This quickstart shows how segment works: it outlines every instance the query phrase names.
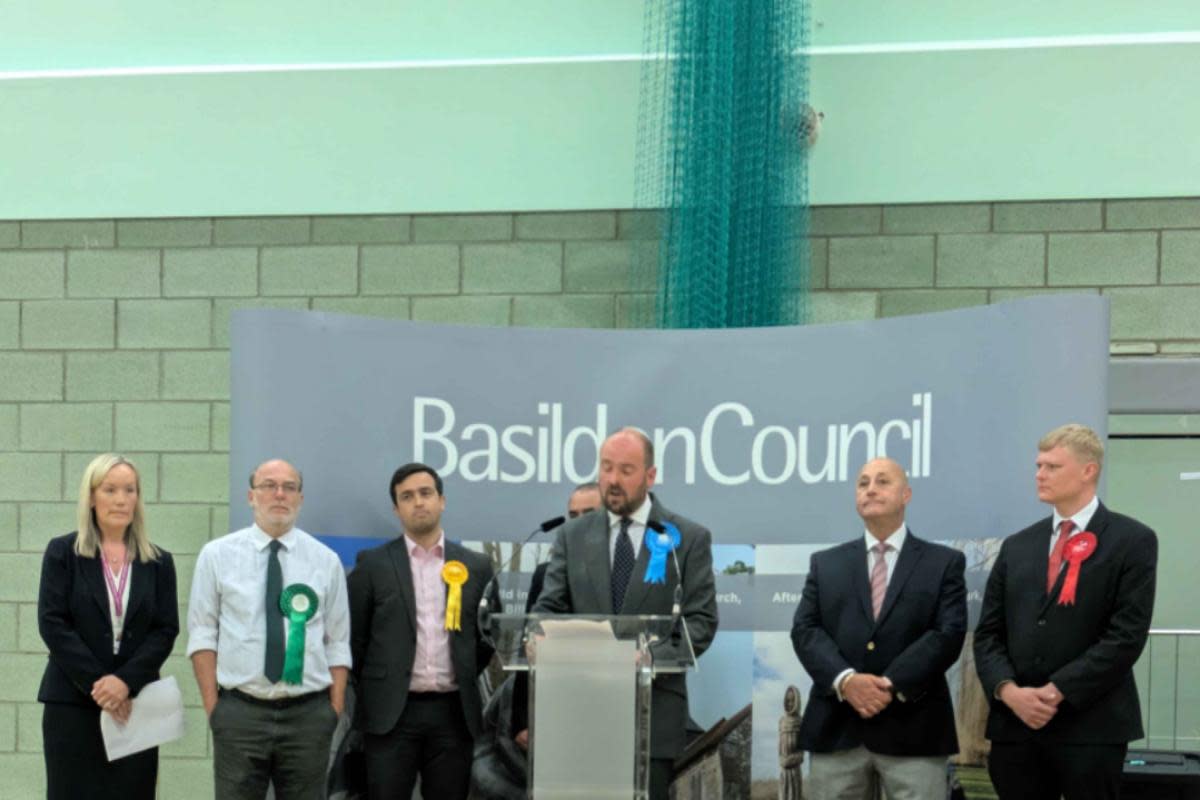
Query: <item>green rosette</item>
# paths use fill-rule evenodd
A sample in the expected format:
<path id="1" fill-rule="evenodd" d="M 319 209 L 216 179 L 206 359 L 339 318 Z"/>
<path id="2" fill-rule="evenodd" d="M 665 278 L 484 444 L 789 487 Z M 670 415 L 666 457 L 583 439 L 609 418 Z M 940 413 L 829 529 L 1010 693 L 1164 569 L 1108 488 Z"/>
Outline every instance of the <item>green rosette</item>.
<path id="1" fill-rule="evenodd" d="M 304 584 L 297 583 L 286 587 L 280 594 L 280 608 L 289 624 L 282 681 L 291 684 L 301 684 L 303 679 L 306 623 L 315 615 L 318 607 L 318 597 L 312 588 Z"/>

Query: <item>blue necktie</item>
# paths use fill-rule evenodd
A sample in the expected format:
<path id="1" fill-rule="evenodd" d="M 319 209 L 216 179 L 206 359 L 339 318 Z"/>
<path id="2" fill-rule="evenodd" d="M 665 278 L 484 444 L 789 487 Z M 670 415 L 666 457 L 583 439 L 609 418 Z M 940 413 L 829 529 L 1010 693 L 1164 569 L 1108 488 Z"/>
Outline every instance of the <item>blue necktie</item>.
<path id="1" fill-rule="evenodd" d="M 614 614 L 621 613 L 622 604 L 633 569 L 635 558 L 629 532 L 631 520 L 624 516 L 620 521 L 620 529 L 616 540 L 611 575 L 611 590 L 613 609 Z"/>

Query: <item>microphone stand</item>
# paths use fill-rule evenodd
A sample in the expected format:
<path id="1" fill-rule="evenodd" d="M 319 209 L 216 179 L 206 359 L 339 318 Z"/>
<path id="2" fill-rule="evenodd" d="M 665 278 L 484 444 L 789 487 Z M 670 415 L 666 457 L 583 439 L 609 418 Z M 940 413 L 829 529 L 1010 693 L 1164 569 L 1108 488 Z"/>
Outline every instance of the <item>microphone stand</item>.
<path id="1" fill-rule="evenodd" d="M 567 519 L 562 516 L 557 516 L 543 522 L 531 531 L 514 550 L 507 561 L 494 573 L 484 587 L 477 612 L 478 626 L 482 638 L 495 649 L 495 640 L 492 628 L 492 608 L 491 599 L 500 574 L 508 570 L 520 555 L 524 547 L 538 534 L 548 532 L 562 525 Z"/>

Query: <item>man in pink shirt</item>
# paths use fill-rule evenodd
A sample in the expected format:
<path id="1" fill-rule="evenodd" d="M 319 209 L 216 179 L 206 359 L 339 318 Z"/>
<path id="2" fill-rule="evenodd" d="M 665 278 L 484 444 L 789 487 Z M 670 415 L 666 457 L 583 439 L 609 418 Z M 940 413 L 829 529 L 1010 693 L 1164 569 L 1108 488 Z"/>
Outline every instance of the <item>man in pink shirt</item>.
<path id="1" fill-rule="evenodd" d="M 395 513 L 403 526 L 403 535 L 379 547 L 360 552 L 349 578 L 353 675 L 357 691 L 356 725 L 364 732 L 368 799 L 410 798 L 419 774 L 424 797 L 451 800 L 467 797 L 474 739 L 481 731 L 481 699 L 476 678 L 489 661 L 493 651 L 480 639 L 475 612 L 493 571 L 489 559 L 447 539 L 440 523 L 445 504 L 442 481 L 435 469 L 415 462 L 398 468 L 392 477 L 389 490 Z M 447 614 L 448 600 L 457 593 L 461 598 L 459 614 Z"/>

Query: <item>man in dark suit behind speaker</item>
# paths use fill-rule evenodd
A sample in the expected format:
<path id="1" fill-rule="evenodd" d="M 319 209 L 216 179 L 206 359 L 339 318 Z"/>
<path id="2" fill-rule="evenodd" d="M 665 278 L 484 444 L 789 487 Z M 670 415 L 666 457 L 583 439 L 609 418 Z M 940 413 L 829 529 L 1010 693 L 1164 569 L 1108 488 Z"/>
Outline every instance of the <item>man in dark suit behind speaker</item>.
<path id="1" fill-rule="evenodd" d="M 855 505 L 866 526 L 865 533 L 844 544 L 814 554 L 791 634 L 796 654 L 813 680 L 812 694 L 802 717 L 799 746 L 811 752 L 811 771 L 804 795 L 818 800 L 871 797 L 880 781 L 892 800 L 946 797 L 946 758 L 958 750 L 953 710 L 945 673 L 960 654 L 966 630 L 965 558 L 960 551 L 917 538 L 907 527 L 904 512 L 913 494 L 903 469 L 893 460 L 881 458 L 868 462 L 858 474 Z"/>
<path id="2" fill-rule="evenodd" d="M 1039 500 L 1052 506 L 1054 514 L 1005 539 L 988 581 L 974 643 L 976 663 L 984 691 L 991 704 L 986 733 L 992 744 L 988 768 L 999 796 L 1007 800 L 1101 800 L 1118 797 L 1127 742 L 1144 736 L 1133 667 L 1146 643 L 1153 611 L 1158 543 L 1153 531 L 1132 518 L 1110 511 L 1095 496 L 1105 448 L 1093 430 L 1073 423 L 1049 432 L 1038 444 L 1036 483 Z"/>
<path id="3" fill-rule="evenodd" d="M 356 724 L 363 730 L 368 796 L 372 800 L 409 798 L 420 775 L 423 796 L 432 800 L 453 800 L 467 798 L 474 738 L 480 734 L 482 705 L 477 678 L 493 654 L 478 633 L 476 611 L 493 571 L 488 558 L 446 538 L 440 522 L 445 506 L 442 480 L 432 468 L 417 463 L 400 466 L 391 479 L 390 494 L 404 534 L 381 546 L 361 552 L 348 580 L 351 618 L 351 645 L 357 693 Z"/>

